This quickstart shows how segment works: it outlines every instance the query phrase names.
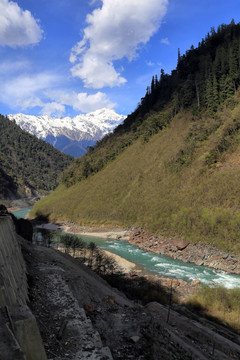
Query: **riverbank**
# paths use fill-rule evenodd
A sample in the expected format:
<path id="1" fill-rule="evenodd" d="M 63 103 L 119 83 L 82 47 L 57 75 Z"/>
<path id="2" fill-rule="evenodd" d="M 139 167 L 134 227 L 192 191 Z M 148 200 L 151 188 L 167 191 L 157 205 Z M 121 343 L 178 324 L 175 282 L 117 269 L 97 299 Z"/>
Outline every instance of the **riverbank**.
<path id="1" fill-rule="evenodd" d="M 36 202 L 42 197 L 38 196 L 36 197 L 24 198 L 12 200 L 9 200 L 3 201 L 3 205 L 5 203 L 6 208 L 7 206 L 8 211 L 12 213 L 13 212 L 22 210 L 33 207 Z M 0 202 L 1 204 L 1 200 Z"/>
<path id="2" fill-rule="evenodd" d="M 127 274 L 133 272 L 141 272 L 141 270 L 138 270 L 136 264 L 127 260 L 122 257 L 107 250 L 103 249 L 102 250 L 107 256 L 111 258 L 116 262 L 120 269 L 120 271 L 121 271 Z"/>
<path id="3" fill-rule="evenodd" d="M 101 251 L 114 260 L 116 264 L 116 271 L 120 272 L 126 276 L 126 278 L 137 280 L 137 278 L 145 277 L 151 284 L 155 285 L 157 284 L 162 286 L 166 291 L 170 291 L 172 287 L 173 293 L 181 303 L 185 302 L 188 298 L 196 292 L 200 284 L 200 280 L 196 280 L 188 282 L 181 279 L 176 279 L 171 277 L 155 275 L 143 274 L 141 268 L 135 263 L 124 258 L 123 257 L 105 249 L 101 249 Z M 47 224 L 39 224 L 35 227 L 42 229 L 53 230 L 59 230 L 68 233 L 83 236 L 99 237 L 107 239 L 123 240 L 128 241 L 134 229 L 125 229 L 113 228 L 109 229 L 105 228 L 89 227 L 85 227 L 67 223 L 63 223 L 53 224 L 49 223 Z M 84 257 L 88 258 L 87 252 L 85 252 Z M 70 252 L 70 255 L 74 256 L 74 254 Z"/>
<path id="4" fill-rule="evenodd" d="M 135 245 L 141 249 L 158 254 L 168 256 L 174 259 L 180 260 L 187 263 L 192 263 L 200 266 L 204 266 L 229 273 L 240 275 L 240 257 L 234 254 L 226 253 L 220 251 L 214 247 L 208 246 L 205 244 L 192 244 L 180 238 L 166 238 L 157 236 L 154 234 L 150 234 L 142 229 L 130 228 L 126 229 L 112 228 L 111 229 L 105 228 L 89 227 L 79 226 L 72 223 L 64 223 L 59 225 L 63 231 L 80 235 L 84 235 L 115 239 L 120 240 L 126 240 Z"/>
<path id="5" fill-rule="evenodd" d="M 180 238 L 176 239 L 176 238 L 167 239 L 163 237 L 159 237 L 153 234 L 150 234 L 141 229 L 131 233 L 129 240 L 130 243 L 137 246 L 141 249 L 155 253 L 168 256 L 174 259 L 182 261 L 186 263 L 192 263 L 200 266 L 204 266 L 229 273 L 240 275 L 240 257 L 234 254 L 226 253 L 220 251 L 214 247 L 209 246 L 205 244 L 192 244 Z"/>
<path id="6" fill-rule="evenodd" d="M 205 265 L 206 267 L 219 270 L 215 280 L 209 279 L 207 283 L 212 284 L 219 283 L 227 287 L 232 286 L 225 278 L 226 275 L 219 271 L 223 269 L 226 273 L 238 273 L 239 267 L 239 259 L 231 254 L 224 254 L 215 249 L 201 245 L 191 244 L 181 239 L 169 239 L 157 237 L 156 235 L 146 233 L 143 229 L 130 228 L 126 229 L 114 228 L 110 228 L 85 227 L 70 223 L 65 222 L 56 224 L 41 224 L 39 227 L 51 230 L 61 230 L 68 233 L 76 234 L 82 236 L 90 236 L 92 242 L 94 237 L 98 238 L 113 239 L 117 245 L 118 240 L 126 240 L 131 244 L 146 252 L 168 256 L 169 260 L 164 264 L 167 258 L 161 260 L 159 264 L 155 265 L 156 258 L 150 255 L 150 266 L 157 269 L 161 266 L 164 268 L 161 274 L 154 275 L 154 268 L 153 273 L 145 271 L 141 272 L 142 268 L 134 263 L 136 257 L 126 260 L 122 254 L 115 255 L 110 251 L 109 255 L 115 260 L 116 266 L 115 270 L 122 272 L 126 277 L 131 278 L 143 277 L 148 280 L 151 284 L 158 283 L 169 292 L 172 288 L 173 294 L 177 297 L 179 302 L 183 303 L 198 290 L 200 286 L 206 282 L 206 277 L 211 276 L 208 269 L 204 270 L 204 268 L 198 269 L 197 273 L 193 272 L 193 276 L 189 276 L 184 264 L 185 261 L 187 268 L 190 263 L 198 266 Z M 170 258 L 177 260 L 181 260 L 183 263 L 179 264 L 179 270 L 181 277 L 174 267 L 171 272 L 171 262 Z M 186 278 L 178 279 L 183 276 L 186 270 Z M 144 256 L 143 264 L 147 258 Z"/>
<path id="7" fill-rule="evenodd" d="M 137 265 L 133 262 L 129 261 L 118 255 L 107 250 L 103 249 L 97 249 L 100 250 L 103 255 L 108 258 L 113 260 L 116 265 L 115 266 L 115 270 L 116 272 L 120 272 L 124 274 L 137 273 L 142 271 L 138 269 L 137 270 Z M 86 266 L 89 262 L 89 258 L 92 258 L 92 254 L 91 250 L 84 248 L 86 249 L 79 250 L 75 253 L 72 249 L 68 250 L 68 254 L 75 258 L 81 258 L 81 259 L 85 258 L 85 264 Z M 66 253 L 65 248 L 61 247 L 58 247 L 57 250 L 63 253 Z M 95 267 L 96 263 L 96 258 L 95 260 L 96 255 L 94 255 L 93 258 L 93 267 Z"/>
<path id="8" fill-rule="evenodd" d="M 129 229 L 113 228 L 101 228 L 95 227 L 79 226 L 75 224 L 71 223 L 63 223 L 58 225 L 61 229 L 61 230 L 67 233 L 71 233 L 81 235 L 91 236 L 96 237 L 109 238 L 121 240 L 126 240 L 128 241 L 131 234 L 131 230 Z"/>

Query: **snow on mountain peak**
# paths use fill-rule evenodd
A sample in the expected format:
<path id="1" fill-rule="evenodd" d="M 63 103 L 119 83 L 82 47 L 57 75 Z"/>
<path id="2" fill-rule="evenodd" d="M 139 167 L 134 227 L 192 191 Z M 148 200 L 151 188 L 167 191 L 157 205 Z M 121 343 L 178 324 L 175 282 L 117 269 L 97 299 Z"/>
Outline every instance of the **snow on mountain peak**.
<path id="1" fill-rule="evenodd" d="M 104 108 L 89 113 L 76 115 L 74 118 L 66 117 L 55 118 L 44 115 L 41 116 L 27 115 L 21 113 L 8 115 L 9 119 L 16 122 L 22 129 L 40 138 L 49 142 L 60 150 L 64 152 L 72 154 L 75 156 L 80 156 L 86 151 L 87 147 L 86 142 L 93 144 L 100 139 L 106 134 L 114 130 L 119 124 L 123 122 L 126 116 L 117 114 L 115 110 Z M 75 146 L 81 147 L 81 152 L 70 153 L 69 144 L 74 142 Z M 66 143 L 68 143 L 68 150 L 66 147 Z"/>
<path id="2" fill-rule="evenodd" d="M 84 137 L 84 134 L 93 137 L 97 136 L 99 141 L 99 133 L 101 137 L 110 131 L 111 131 L 124 120 L 127 116 L 117 114 L 114 110 L 103 108 L 87 114 L 79 114 L 73 118 L 67 117 L 54 118 L 46 115 L 39 116 L 27 115 L 21 113 L 8 115 L 9 120 L 15 120 L 18 125 L 23 129 L 39 138 L 45 139 L 49 134 L 55 137 L 67 132 L 67 136 L 71 137 L 71 133 L 75 134 L 80 132 L 82 136 L 79 137 Z"/>

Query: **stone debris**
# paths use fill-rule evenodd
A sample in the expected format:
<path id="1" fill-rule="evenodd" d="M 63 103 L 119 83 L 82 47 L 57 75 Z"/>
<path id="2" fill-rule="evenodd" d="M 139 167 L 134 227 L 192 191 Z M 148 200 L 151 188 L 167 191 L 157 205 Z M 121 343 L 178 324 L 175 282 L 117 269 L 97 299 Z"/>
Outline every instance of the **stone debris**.
<path id="1" fill-rule="evenodd" d="M 129 238 L 130 243 L 138 246 L 140 248 L 155 253 L 168 256 L 172 258 L 187 262 L 214 268 L 217 270 L 222 270 L 231 273 L 240 274 L 240 256 L 231 255 L 220 251 L 213 247 L 207 246 L 208 245 L 194 244 L 190 243 L 181 238 L 173 238 L 169 239 L 162 237 L 158 237 L 141 229 L 133 231 Z"/>
<path id="2" fill-rule="evenodd" d="M 46 349 L 47 354 L 51 342 L 59 342 L 64 349 L 63 354 L 59 354 L 57 358 L 59 360 L 63 360 L 67 357 L 69 359 L 83 360 L 87 359 L 98 360 L 107 359 L 111 360 L 112 358 L 110 350 L 102 344 L 99 333 L 93 328 L 91 320 L 87 318 L 85 311 L 90 312 L 94 311 L 93 305 L 85 305 L 85 309 L 80 307 L 76 299 L 73 295 L 68 284 L 62 275 L 65 271 L 59 266 L 55 264 L 49 264 L 39 263 L 38 268 L 41 274 L 41 278 L 45 280 L 44 298 L 47 303 L 45 304 L 46 308 L 41 310 L 50 314 L 53 313 L 57 323 L 62 325 L 55 327 L 58 331 L 56 337 L 54 333 L 49 335 L 48 345 Z M 50 333 L 55 331 L 51 329 Z M 51 309 L 51 312 L 47 311 Z"/>
<path id="3" fill-rule="evenodd" d="M 203 360 L 227 360 L 240 358 L 240 339 L 238 335 L 192 313 L 183 307 L 171 309 L 168 320 L 169 307 L 153 303 L 145 307 L 126 298 L 122 293 L 111 287 L 102 279 L 77 260 L 66 254 L 61 253 L 53 249 L 40 247 L 34 245 L 24 244 L 24 253 L 29 272 L 30 298 L 32 311 L 36 317 L 45 346 L 48 359 L 57 360 L 73 359 L 109 360 L 143 360 L 147 359 L 156 360 L 186 360 L 190 359 Z M 181 280 L 176 280 L 173 288 L 181 288 Z M 213 338 L 216 344 L 215 355 L 212 354 Z"/>

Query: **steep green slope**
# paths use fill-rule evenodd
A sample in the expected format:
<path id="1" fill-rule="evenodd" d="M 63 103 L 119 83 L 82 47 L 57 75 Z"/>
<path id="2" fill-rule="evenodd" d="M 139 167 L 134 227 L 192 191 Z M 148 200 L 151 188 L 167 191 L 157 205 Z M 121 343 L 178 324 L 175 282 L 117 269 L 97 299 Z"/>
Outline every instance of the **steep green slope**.
<path id="1" fill-rule="evenodd" d="M 233 109 L 225 108 L 212 119 L 193 119 L 190 112 L 182 112 L 175 117 L 167 128 L 152 137 L 149 142 L 145 143 L 139 139 L 130 146 L 112 162 L 107 165 L 101 172 L 68 188 L 62 185 L 53 193 L 36 204 L 34 208 L 34 214 L 48 216 L 52 219 L 69 219 L 79 224 L 130 225 L 137 225 L 142 226 L 151 231 L 168 236 L 181 235 L 191 241 L 197 241 L 210 242 L 221 248 L 228 249 L 240 250 L 238 239 L 240 232 L 240 162 L 239 129 L 231 138 L 231 142 L 228 148 L 219 155 L 217 163 L 209 164 L 209 156 L 221 143 L 227 130 L 240 120 L 240 105 Z M 189 150 L 189 138 L 195 128 L 204 122 L 210 134 L 207 139 L 197 140 L 195 145 L 191 144 L 191 158 L 186 162 L 182 161 Z"/>
<path id="2" fill-rule="evenodd" d="M 53 219 L 68 219 L 80 224 L 129 225 L 137 225 L 166 236 L 180 235 L 191 241 L 198 241 L 215 244 L 219 248 L 240 252 L 240 245 L 238 241 L 240 234 L 240 189 L 239 185 L 240 167 L 240 94 L 238 89 L 240 82 L 240 25 L 232 22 L 229 26 L 223 25 L 215 30 L 202 41 L 197 49 L 192 49 L 178 59 L 178 65 L 171 75 L 162 74 L 159 81 L 154 78 L 151 85 L 138 107 L 115 132 L 101 141 L 82 158 L 77 160 L 64 175 L 62 185 L 48 197 L 35 204 L 33 215 L 47 216 Z"/>
<path id="3" fill-rule="evenodd" d="M 160 79 L 156 74 L 152 79 L 151 85 L 133 113 L 127 117 L 123 124 L 116 128 L 113 134 L 108 135 L 84 156 L 76 160 L 71 169 L 64 174 L 63 182 L 67 187 L 98 172 L 114 159 L 138 138 L 142 138 L 145 142 L 154 134 L 162 130 L 181 109 L 190 109 L 195 116 L 199 116 L 207 110 L 209 116 L 213 116 L 221 105 L 228 99 L 232 97 L 238 88 L 240 81 L 240 24 L 235 24 L 233 20 L 230 25 L 221 24 L 215 32 L 214 27 L 199 44 L 197 48 L 193 47 L 181 56 L 179 51 L 177 68 L 168 75 L 161 69 Z"/>
<path id="4" fill-rule="evenodd" d="M 24 131 L 21 128 L 4 116 L 0 115 L 0 199 L 12 199 L 38 193 L 45 193 L 55 188 L 59 182 L 60 174 L 70 165 L 73 160 L 71 157 L 62 153 L 43 141 L 38 139 Z"/>

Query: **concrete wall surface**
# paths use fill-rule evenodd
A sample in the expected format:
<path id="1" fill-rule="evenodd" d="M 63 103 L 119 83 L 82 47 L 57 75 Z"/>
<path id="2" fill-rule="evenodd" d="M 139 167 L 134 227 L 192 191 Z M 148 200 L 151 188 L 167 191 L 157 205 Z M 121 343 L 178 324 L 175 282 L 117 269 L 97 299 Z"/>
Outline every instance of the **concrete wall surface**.
<path id="1" fill-rule="evenodd" d="M 7 215 L 3 216 L 0 216 L 0 308 L 6 305 L 10 306 L 15 305 L 25 305 L 28 300 L 28 289 L 26 271 L 26 267 L 21 251 L 20 245 L 18 242 L 16 234 L 15 229 L 11 216 Z"/>
<path id="2" fill-rule="evenodd" d="M 25 264 L 21 249 L 12 219 L 10 215 L 2 215 L 0 218 L 0 360 L 47 360 L 41 337 L 39 331 L 36 320 L 27 305 L 28 300 L 28 290 L 26 264 Z"/>

